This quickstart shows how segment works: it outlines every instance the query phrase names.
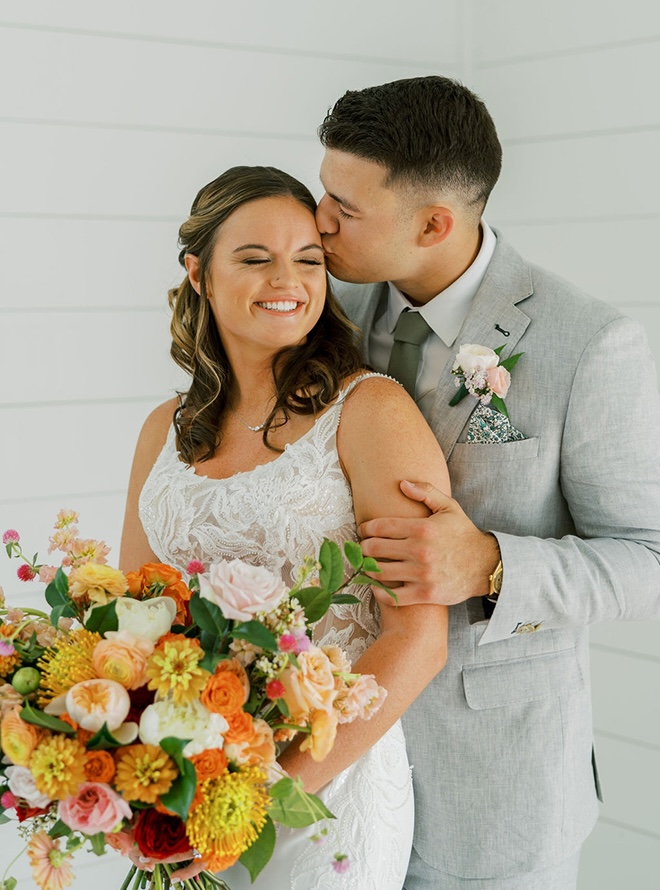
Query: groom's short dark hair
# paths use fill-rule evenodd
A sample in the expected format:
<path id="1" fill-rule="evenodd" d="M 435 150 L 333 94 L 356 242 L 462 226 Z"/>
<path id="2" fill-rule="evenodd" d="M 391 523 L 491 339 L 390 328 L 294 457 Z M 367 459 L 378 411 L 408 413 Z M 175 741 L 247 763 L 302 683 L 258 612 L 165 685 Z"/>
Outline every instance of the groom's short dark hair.
<path id="1" fill-rule="evenodd" d="M 422 190 L 431 188 L 441 192 L 453 192 L 462 197 L 466 204 L 484 206 L 500 174 L 502 153 L 494 122 L 482 100 L 459 82 L 442 76 L 427 76 L 400 80 L 356 91 L 348 91 L 334 105 L 319 128 L 319 137 L 324 147 L 340 150 L 383 165 L 388 171 L 386 185 L 407 185 Z"/>

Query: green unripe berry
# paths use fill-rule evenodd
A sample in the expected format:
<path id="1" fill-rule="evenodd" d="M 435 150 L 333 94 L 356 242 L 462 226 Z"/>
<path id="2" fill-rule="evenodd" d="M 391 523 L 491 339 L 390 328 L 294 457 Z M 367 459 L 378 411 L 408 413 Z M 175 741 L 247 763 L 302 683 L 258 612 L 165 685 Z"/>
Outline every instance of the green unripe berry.
<path id="1" fill-rule="evenodd" d="M 14 675 L 11 682 L 14 689 L 21 695 L 28 695 L 35 691 L 39 687 L 41 676 L 39 671 L 33 667 L 21 667 Z"/>

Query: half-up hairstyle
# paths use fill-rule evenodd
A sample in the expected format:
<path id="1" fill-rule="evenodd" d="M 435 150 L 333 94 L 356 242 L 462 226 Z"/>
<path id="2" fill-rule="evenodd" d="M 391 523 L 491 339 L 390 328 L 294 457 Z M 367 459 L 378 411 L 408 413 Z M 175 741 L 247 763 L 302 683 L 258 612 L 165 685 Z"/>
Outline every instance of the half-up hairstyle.
<path id="1" fill-rule="evenodd" d="M 170 353 L 175 362 L 193 378 L 187 393 L 179 393 L 179 405 L 174 414 L 177 448 L 185 463 L 203 462 L 213 457 L 220 443 L 221 418 L 234 397 L 235 380 L 207 298 L 206 284 L 217 233 L 222 225 L 235 210 L 251 201 L 274 196 L 292 197 L 314 214 L 317 204 L 310 191 L 295 178 L 273 167 L 236 166 L 230 169 L 200 190 L 193 203 L 190 216 L 179 229 L 179 263 L 185 267 L 185 256 L 190 253 L 198 258 L 201 295 L 195 291 L 187 276 L 179 286 L 169 291 L 172 343 Z M 270 430 L 283 426 L 291 414 L 314 415 L 336 399 L 343 380 L 363 366 L 356 337 L 357 330 L 344 315 L 331 292 L 328 281 L 325 305 L 319 319 L 303 343 L 279 351 L 274 357 L 272 367 L 276 391 L 275 404 L 265 423 L 263 439 L 265 446 L 278 451 L 269 441 Z"/>

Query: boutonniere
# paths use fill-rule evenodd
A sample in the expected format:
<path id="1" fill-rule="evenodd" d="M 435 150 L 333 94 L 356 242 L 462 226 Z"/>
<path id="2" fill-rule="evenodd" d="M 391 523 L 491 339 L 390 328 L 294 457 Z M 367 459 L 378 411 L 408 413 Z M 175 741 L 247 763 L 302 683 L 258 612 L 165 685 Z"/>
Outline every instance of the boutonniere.
<path id="1" fill-rule="evenodd" d="M 508 417 L 508 412 L 504 401 L 511 382 L 511 371 L 524 353 L 520 353 L 501 359 L 500 354 L 504 348 L 504 344 L 495 350 L 476 344 L 460 345 L 452 370 L 458 391 L 448 404 L 455 407 L 467 394 L 473 395 L 482 405 L 490 405 L 496 410 Z"/>

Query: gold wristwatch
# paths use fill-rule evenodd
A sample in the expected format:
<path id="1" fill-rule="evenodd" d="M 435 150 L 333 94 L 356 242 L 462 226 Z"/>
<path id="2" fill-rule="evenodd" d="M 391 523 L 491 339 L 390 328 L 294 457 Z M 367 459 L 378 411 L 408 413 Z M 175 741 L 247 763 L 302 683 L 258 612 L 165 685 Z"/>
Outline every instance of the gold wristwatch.
<path id="1" fill-rule="evenodd" d="M 486 598 L 493 603 L 497 603 L 497 601 L 501 591 L 503 578 L 503 566 L 501 558 L 494 570 L 488 577 L 489 585 L 489 591 Z"/>

